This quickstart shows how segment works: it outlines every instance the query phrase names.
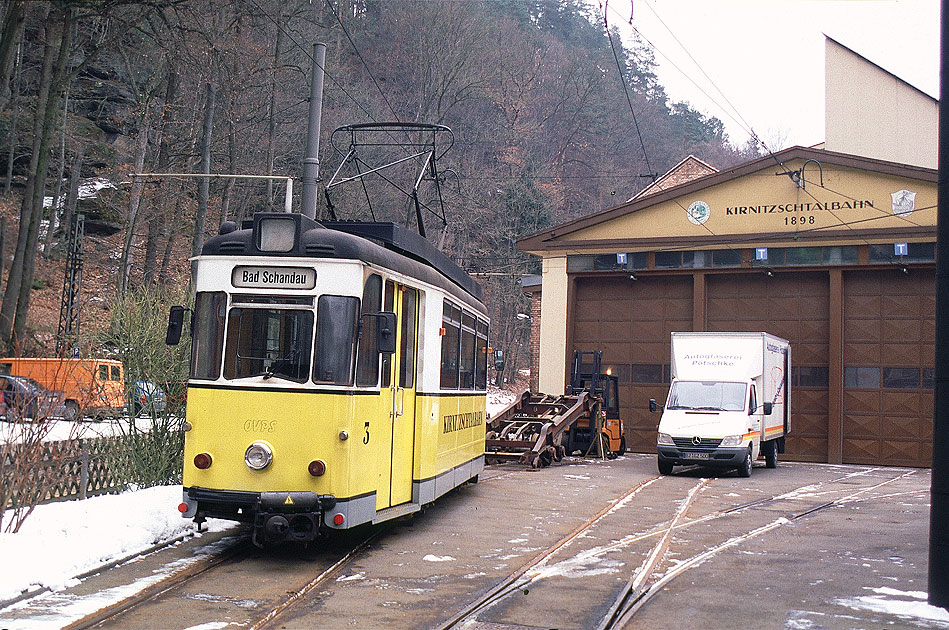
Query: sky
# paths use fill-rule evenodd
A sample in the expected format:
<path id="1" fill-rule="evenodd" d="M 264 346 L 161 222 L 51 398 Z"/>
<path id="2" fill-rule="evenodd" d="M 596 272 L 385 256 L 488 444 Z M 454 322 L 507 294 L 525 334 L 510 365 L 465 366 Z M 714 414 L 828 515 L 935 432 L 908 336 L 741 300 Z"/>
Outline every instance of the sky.
<path id="1" fill-rule="evenodd" d="M 733 145 L 745 144 L 752 129 L 772 151 L 795 145 L 810 146 L 824 141 L 824 50 L 825 34 L 933 97 L 938 98 L 939 72 L 939 0 L 608 0 L 586 0 L 599 10 L 606 4 L 609 24 L 618 28 L 625 39 L 635 30 L 654 46 L 658 77 L 672 101 L 685 101 L 703 114 L 720 118 Z M 631 5 L 634 19 L 629 25 Z"/>

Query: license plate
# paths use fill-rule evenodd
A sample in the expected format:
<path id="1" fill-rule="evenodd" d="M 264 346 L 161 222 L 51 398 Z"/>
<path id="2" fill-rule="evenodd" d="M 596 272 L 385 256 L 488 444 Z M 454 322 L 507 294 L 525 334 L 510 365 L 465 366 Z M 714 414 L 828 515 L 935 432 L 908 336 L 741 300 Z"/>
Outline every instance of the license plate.
<path id="1" fill-rule="evenodd" d="M 710 453 L 699 452 L 692 452 L 684 454 L 687 459 L 710 459 Z"/>

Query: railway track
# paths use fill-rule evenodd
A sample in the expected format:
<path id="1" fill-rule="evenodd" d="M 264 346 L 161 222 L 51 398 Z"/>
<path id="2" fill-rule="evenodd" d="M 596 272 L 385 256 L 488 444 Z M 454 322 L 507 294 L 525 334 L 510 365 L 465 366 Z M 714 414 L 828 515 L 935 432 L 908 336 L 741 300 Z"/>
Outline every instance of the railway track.
<path id="1" fill-rule="evenodd" d="M 64 630 L 83 630 L 108 627 L 127 628 L 141 627 L 139 620 L 128 620 L 128 616 L 147 608 L 162 609 L 168 606 L 180 606 L 181 590 L 200 578 L 208 579 L 216 570 L 229 575 L 242 563 L 251 562 L 260 553 L 247 536 L 234 544 L 209 556 L 181 571 L 177 572 L 131 596 L 95 612 L 64 627 Z M 279 622 L 280 617 L 305 600 L 306 596 L 318 587 L 324 584 L 368 549 L 372 542 L 389 530 L 384 526 L 349 538 L 327 558 L 316 564 L 310 565 L 306 581 L 286 590 L 278 600 L 251 608 L 246 604 L 240 607 L 250 613 L 242 625 L 253 630 L 261 630 Z M 146 614 L 145 628 L 152 623 Z M 150 619 L 161 616 L 155 613 Z"/>
<path id="2" fill-rule="evenodd" d="M 865 495 L 914 474 L 915 471 L 902 472 L 883 481 L 855 489 L 848 487 L 832 489 L 831 485 L 852 480 L 867 471 L 845 475 L 816 484 L 807 484 L 782 493 L 726 507 L 692 518 L 687 518 L 701 492 L 715 484 L 716 478 L 699 479 L 679 502 L 674 515 L 641 533 L 600 547 L 599 552 L 604 554 L 649 539 L 658 539 L 612 602 L 606 614 L 594 625 L 599 630 L 612 630 L 626 627 L 643 607 L 670 582 L 692 568 L 729 549 L 739 548 L 747 542 L 812 514 L 856 501 L 866 500 Z M 531 560 L 473 601 L 453 616 L 436 627 L 440 630 L 464 627 L 477 620 L 479 615 L 513 594 L 528 592 L 534 583 L 551 575 L 545 568 L 562 549 L 615 513 L 618 508 L 644 489 L 661 482 L 664 477 L 654 477 L 644 480 L 563 538 L 534 556 Z M 669 550 L 675 532 L 735 515 L 747 511 L 773 507 L 783 501 L 800 501 L 802 496 L 813 497 L 807 506 L 786 512 L 763 525 L 734 535 L 683 560 L 679 560 L 663 571 L 663 561 Z"/>

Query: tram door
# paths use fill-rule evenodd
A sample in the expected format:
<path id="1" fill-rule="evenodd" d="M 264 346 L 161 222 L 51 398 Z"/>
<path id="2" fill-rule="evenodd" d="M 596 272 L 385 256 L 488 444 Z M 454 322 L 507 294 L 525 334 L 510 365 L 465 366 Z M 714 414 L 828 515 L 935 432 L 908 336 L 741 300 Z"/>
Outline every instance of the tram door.
<path id="1" fill-rule="evenodd" d="M 391 394 L 389 410 L 392 428 L 390 486 L 390 505 L 396 505 L 410 501 L 412 497 L 412 482 L 414 463 L 416 367 L 417 334 L 418 326 L 418 290 L 390 281 L 385 282 L 385 309 L 396 313 L 398 325 L 396 352 L 383 365 L 383 387 L 388 387 Z"/>

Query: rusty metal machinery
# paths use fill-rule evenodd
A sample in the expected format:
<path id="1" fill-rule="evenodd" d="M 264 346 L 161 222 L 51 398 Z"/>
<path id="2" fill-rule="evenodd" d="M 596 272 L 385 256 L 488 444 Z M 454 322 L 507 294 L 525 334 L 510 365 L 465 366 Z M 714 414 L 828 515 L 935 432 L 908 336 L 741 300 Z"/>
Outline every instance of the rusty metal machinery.
<path id="1" fill-rule="evenodd" d="M 492 417 L 487 424 L 486 447 L 486 460 L 490 463 L 512 461 L 527 464 L 534 468 L 544 467 L 561 460 L 566 453 L 566 447 L 562 443 L 565 432 L 581 418 L 596 418 L 600 413 L 601 401 L 599 396 L 586 390 L 576 394 L 557 396 L 524 392 L 518 400 Z"/>

